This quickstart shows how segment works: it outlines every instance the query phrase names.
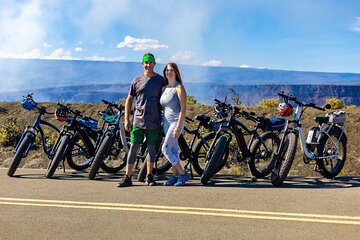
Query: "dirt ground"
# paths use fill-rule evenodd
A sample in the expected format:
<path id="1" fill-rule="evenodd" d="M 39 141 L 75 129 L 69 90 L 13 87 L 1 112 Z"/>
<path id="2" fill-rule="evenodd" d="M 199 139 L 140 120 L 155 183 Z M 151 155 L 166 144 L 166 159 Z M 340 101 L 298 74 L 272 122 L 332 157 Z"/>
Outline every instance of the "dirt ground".
<path id="1" fill-rule="evenodd" d="M 360 128 L 360 108 L 354 109 L 345 109 L 347 116 L 347 120 L 346 132 L 348 141 L 347 148 L 347 158 L 344 169 L 341 173 L 342 176 L 351 176 L 360 175 L 360 153 L 356 150 L 360 143 L 360 136 L 358 132 Z M 37 111 L 34 110 L 30 111 L 23 110 L 18 102 L 0 102 L 0 126 L 3 126 L 11 121 L 15 123 L 22 130 L 28 125 L 33 123 L 37 115 Z M 297 176 L 319 176 L 319 173 L 314 171 L 314 164 L 304 164 L 299 145 L 296 157 L 291 170 L 290 175 Z M 41 148 L 30 152 L 28 157 L 22 161 L 21 166 L 27 168 L 46 168 L 48 161 Z M 85 114 L 99 120 L 98 113 L 99 110 L 104 110 L 104 104 L 65 104 L 81 111 Z M 199 104 L 188 107 L 187 116 L 193 118 L 197 115 L 202 114 L 206 114 L 214 118 L 212 107 Z M 0 166 L 4 167 L 8 167 L 13 156 L 14 142 L 12 146 L 5 147 L 0 145 Z M 303 116 L 303 121 L 306 131 L 315 124 L 313 118 L 318 115 L 323 115 L 324 113 L 318 110 L 308 109 Z M 272 109 L 256 107 L 246 107 L 245 105 L 244 109 L 248 111 L 252 111 L 259 115 L 263 115 L 267 117 L 271 117 L 276 115 L 276 110 Z M 56 103 L 40 103 L 40 105 L 47 107 L 50 112 L 56 110 Z M 62 123 L 56 121 L 52 115 L 47 115 L 46 119 L 61 128 Z M 241 170 L 240 175 L 247 174 Z M 232 170 L 229 172 L 240 173 Z"/>

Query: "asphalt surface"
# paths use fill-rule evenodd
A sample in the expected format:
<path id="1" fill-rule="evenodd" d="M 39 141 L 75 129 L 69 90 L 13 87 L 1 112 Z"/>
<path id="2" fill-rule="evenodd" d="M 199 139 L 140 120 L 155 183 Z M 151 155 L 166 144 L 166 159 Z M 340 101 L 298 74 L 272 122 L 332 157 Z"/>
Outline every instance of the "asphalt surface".
<path id="1" fill-rule="evenodd" d="M 10 178 L 6 174 L 7 169 L 0 169 L 0 239 L 160 239 L 315 239 L 360 239 L 360 177 L 345 177 L 334 180 L 320 178 L 310 178 L 292 177 L 280 188 L 274 188 L 268 180 L 259 180 L 253 183 L 250 178 L 239 178 L 235 176 L 219 176 L 213 185 L 202 186 L 197 178 L 190 181 L 186 187 L 167 187 L 163 186 L 149 187 L 142 183 L 134 181 L 134 186 L 127 188 L 116 188 L 121 175 L 111 175 L 101 174 L 100 180 L 91 181 L 86 178 L 86 173 L 67 172 L 57 171 L 55 179 L 48 179 L 44 177 L 45 170 L 18 169 L 14 177 Z"/>

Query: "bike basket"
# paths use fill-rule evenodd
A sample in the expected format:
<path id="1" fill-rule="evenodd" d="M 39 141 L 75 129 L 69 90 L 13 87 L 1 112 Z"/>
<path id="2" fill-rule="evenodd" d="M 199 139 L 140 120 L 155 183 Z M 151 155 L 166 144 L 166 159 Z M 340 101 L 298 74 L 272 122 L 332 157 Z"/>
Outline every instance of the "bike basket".
<path id="1" fill-rule="evenodd" d="M 342 125 L 344 125 L 346 121 L 346 112 L 342 111 L 338 111 L 336 112 L 328 113 L 327 112 L 326 117 L 329 117 L 329 123 L 337 124 Z"/>
<path id="2" fill-rule="evenodd" d="M 283 118 L 279 117 L 275 117 L 273 118 L 269 118 L 264 121 L 261 125 L 260 128 L 264 131 L 280 131 L 284 128 L 286 120 Z"/>
<path id="3" fill-rule="evenodd" d="M 226 125 L 228 124 L 228 120 L 211 120 L 208 126 L 208 129 L 212 131 L 217 131 L 220 127 L 222 125 Z"/>
<path id="4" fill-rule="evenodd" d="M 89 120 L 80 119 L 79 122 L 80 122 L 84 125 L 90 128 L 95 129 L 98 127 L 98 122 L 94 120 L 89 119 Z"/>
<path id="5" fill-rule="evenodd" d="M 107 114 L 107 112 L 100 111 L 98 112 L 100 116 L 105 122 L 110 123 L 114 123 L 116 119 L 117 115 L 111 115 Z"/>

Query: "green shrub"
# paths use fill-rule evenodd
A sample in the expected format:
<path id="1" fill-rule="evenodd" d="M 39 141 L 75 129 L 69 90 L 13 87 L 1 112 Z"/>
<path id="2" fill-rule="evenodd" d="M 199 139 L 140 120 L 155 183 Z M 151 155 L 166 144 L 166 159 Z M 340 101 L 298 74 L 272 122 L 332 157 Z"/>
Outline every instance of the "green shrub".
<path id="1" fill-rule="evenodd" d="M 276 108 L 280 102 L 281 101 L 277 98 L 273 99 L 265 99 L 261 100 L 257 106 L 267 108 Z"/>
<path id="2" fill-rule="evenodd" d="M 59 134 L 55 131 L 51 131 L 48 129 L 47 128 L 43 128 L 43 132 L 44 132 L 46 146 L 49 147 L 54 145 L 57 139 L 58 135 Z M 42 147 L 42 141 L 40 135 L 41 134 L 37 134 L 35 142 L 35 148 L 39 148 Z"/>
<path id="3" fill-rule="evenodd" d="M 13 117 L 10 117 L 0 128 L 0 144 L 5 147 L 12 146 L 16 146 L 16 144 L 20 138 L 22 134 L 24 126 L 20 125 L 17 121 L 17 118 Z"/>
<path id="4" fill-rule="evenodd" d="M 330 99 L 326 99 L 326 103 L 331 105 L 332 109 L 341 109 L 345 107 L 345 105 L 340 99 L 334 98 L 328 98 Z"/>
<path id="5" fill-rule="evenodd" d="M 192 106 L 197 104 L 197 101 L 194 96 L 188 95 L 186 97 L 186 102 L 187 106 Z"/>
<path id="6" fill-rule="evenodd" d="M 346 106 L 346 108 L 351 109 L 356 109 L 358 107 L 355 105 L 348 105 L 350 106 Z"/>

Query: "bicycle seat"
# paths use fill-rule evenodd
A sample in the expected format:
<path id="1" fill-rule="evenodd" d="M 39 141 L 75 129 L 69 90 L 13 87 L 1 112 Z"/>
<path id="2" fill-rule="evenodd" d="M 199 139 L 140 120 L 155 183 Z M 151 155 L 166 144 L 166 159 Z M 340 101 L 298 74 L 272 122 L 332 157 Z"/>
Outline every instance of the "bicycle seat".
<path id="1" fill-rule="evenodd" d="M 317 116 L 314 118 L 316 120 L 314 121 L 320 124 L 327 123 L 329 122 L 329 117 L 323 116 Z"/>
<path id="2" fill-rule="evenodd" d="M 210 117 L 203 114 L 201 115 L 199 115 L 195 117 L 195 119 L 203 123 L 204 124 L 208 123 L 210 121 Z"/>

